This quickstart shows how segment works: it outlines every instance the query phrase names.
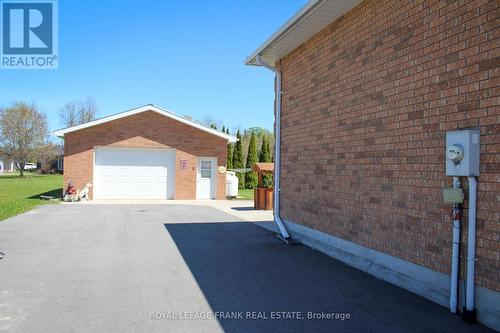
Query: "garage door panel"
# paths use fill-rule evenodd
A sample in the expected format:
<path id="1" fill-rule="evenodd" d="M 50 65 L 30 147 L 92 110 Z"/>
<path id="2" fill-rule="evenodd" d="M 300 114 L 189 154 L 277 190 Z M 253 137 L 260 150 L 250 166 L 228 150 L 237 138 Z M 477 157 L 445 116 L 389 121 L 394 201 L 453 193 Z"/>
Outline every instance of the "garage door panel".
<path id="1" fill-rule="evenodd" d="M 96 199 L 103 198 L 112 198 L 117 199 L 126 198 L 149 199 L 172 199 L 175 180 L 175 151 L 163 149 L 119 148 L 97 148 L 95 158 L 95 180 L 94 195 Z"/>

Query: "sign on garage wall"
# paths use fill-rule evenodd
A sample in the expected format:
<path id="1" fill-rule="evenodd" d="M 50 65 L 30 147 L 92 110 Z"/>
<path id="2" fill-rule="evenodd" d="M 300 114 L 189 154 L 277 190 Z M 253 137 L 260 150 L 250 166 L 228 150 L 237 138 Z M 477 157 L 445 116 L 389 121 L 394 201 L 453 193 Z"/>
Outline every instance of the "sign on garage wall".
<path id="1" fill-rule="evenodd" d="M 188 161 L 184 159 L 181 159 L 180 162 L 180 169 L 183 170 L 187 170 L 188 166 Z"/>

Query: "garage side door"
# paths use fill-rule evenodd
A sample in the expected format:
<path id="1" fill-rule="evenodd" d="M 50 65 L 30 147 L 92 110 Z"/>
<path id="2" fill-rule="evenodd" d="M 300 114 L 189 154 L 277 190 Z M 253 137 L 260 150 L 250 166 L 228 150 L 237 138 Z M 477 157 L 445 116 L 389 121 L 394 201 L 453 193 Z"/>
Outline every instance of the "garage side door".
<path id="1" fill-rule="evenodd" d="M 175 180 L 175 150 L 140 148 L 106 148 L 95 148 L 94 181 L 94 199 L 173 199 Z"/>

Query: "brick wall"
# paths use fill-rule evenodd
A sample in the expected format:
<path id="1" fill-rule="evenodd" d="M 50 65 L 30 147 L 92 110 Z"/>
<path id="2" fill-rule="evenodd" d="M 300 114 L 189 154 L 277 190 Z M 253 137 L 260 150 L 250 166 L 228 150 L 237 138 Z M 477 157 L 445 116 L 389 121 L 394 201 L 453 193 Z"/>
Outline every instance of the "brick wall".
<path id="1" fill-rule="evenodd" d="M 93 183 L 93 159 L 95 146 L 138 147 L 161 148 L 176 148 L 176 174 L 175 199 L 196 199 L 197 157 L 217 157 L 217 165 L 226 165 L 226 154 L 227 144 L 226 140 L 190 126 L 166 117 L 151 111 L 149 111 L 70 133 L 65 135 L 64 180 L 65 186 L 71 179 L 77 188 L 83 188 L 84 184 L 88 182 Z M 216 199 L 225 199 L 225 174 L 217 174 Z M 180 159 L 188 160 L 188 170 L 180 170 Z"/>
<path id="2" fill-rule="evenodd" d="M 283 98 L 282 113 L 282 214 L 284 218 L 429 268 L 446 273 L 450 272 L 451 238 L 450 206 L 443 205 L 442 188 L 451 186 L 451 177 L 444 176 L 445 131 L 468 128 L 481 128 L 481 172 L 478 190 L 476 283 L 494 290 L 500 290 L 500 137 L 499 93 L 500 57 L 499 5 L 497 1 L 401 1 L 373 0 L 362 3 L 281 60 L 277 65 L 282 71 Z M 467 208 L 462 237 L 466 244 Z M 463 245 L 462 264 L 466 253 Z"/>

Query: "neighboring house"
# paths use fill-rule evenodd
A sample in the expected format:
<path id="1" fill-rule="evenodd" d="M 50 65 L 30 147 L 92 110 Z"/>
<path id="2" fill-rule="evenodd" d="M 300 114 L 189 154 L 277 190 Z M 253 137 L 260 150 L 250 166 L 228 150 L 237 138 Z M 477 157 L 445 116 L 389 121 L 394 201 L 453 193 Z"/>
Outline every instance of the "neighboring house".
<path id="1" fill-rule="evenodd" d="M 55 158 L 52 163 L 53 169 L 56 171 L 54 172 L 60 173 L 62 174 L 64 170 L 64 146 L 60 146 L 58 154 Z"/>
<path id="2" fill-rule="evenodd" d="M 58 147 L 57 155 L 50 158 L 51 159 L 43 160 L 39 160 L 37 163 L 37 169 L 41 171 L 43 173 L 61 173 L 62 175 L 64 168 L 64 148 L 65 147 L 62 146 Z"/>
<path id="3" fill-rule="evenodd" d="M 94 199 L 224 199 L 226 182 L 225 168 L 218 168 L 226 165 L 226 151 L 228 142 L 235 142 L 236 138 L 177 115 L 153 105 L 141 107 L 72 127 L 56 131 L 55 135 L 64 138 L 64 184 L 72 181 L 77 188 L 83 188 L 87 182 L 93 184 L 91 195 Z"/>
<path id="4" fill-rule="evenodd" d="M 0 156 L 0 173 L 7 172 L 14 172 L 15 170 L 15 165 L 13 161 Z"/>
<path id="5" fill-rule="evenodd" d="M 60 173 L 63 173 L 64 171 L 64 152 L 63 154 L 58 156 L 57 158 L 56 165 L 56 171 Z"/>
<path id="6" fill-rule="evenodd" d="M 285 226 L 293 237 L 336 258 L 445 306 L 450 302 L 450 274 L 452 242 L 451 206 L 443 203 L 443 188 L 452 186 L 452 178 L 445 175 L 445 131 L 472 128 L 480 128 L 480 175 L 478 179 L 475 284 L 475 297 L 468 295 L 475 304 L 478 320 L 493 328 L 500 329 L 500 182 L 499 92 L 500 58 L 498 33 L 499 1 L 354 1 L 312 0 L 247 59 L 247 65 L 261 65 L 276 72 L 276 112 L 277 162 L 275 216 L 279 227 Z M 466 267 L 467 245 L 467 210 L 469 203 L 466 199 L 462 226 L 461 267 Z M 464 305 L 464 287 L 460 285 L 460 305 Z M 461 181 L 466 189 L 469 185 L 465 176 Z M 461 280 L 467 278 L 462 268 Z"/>

